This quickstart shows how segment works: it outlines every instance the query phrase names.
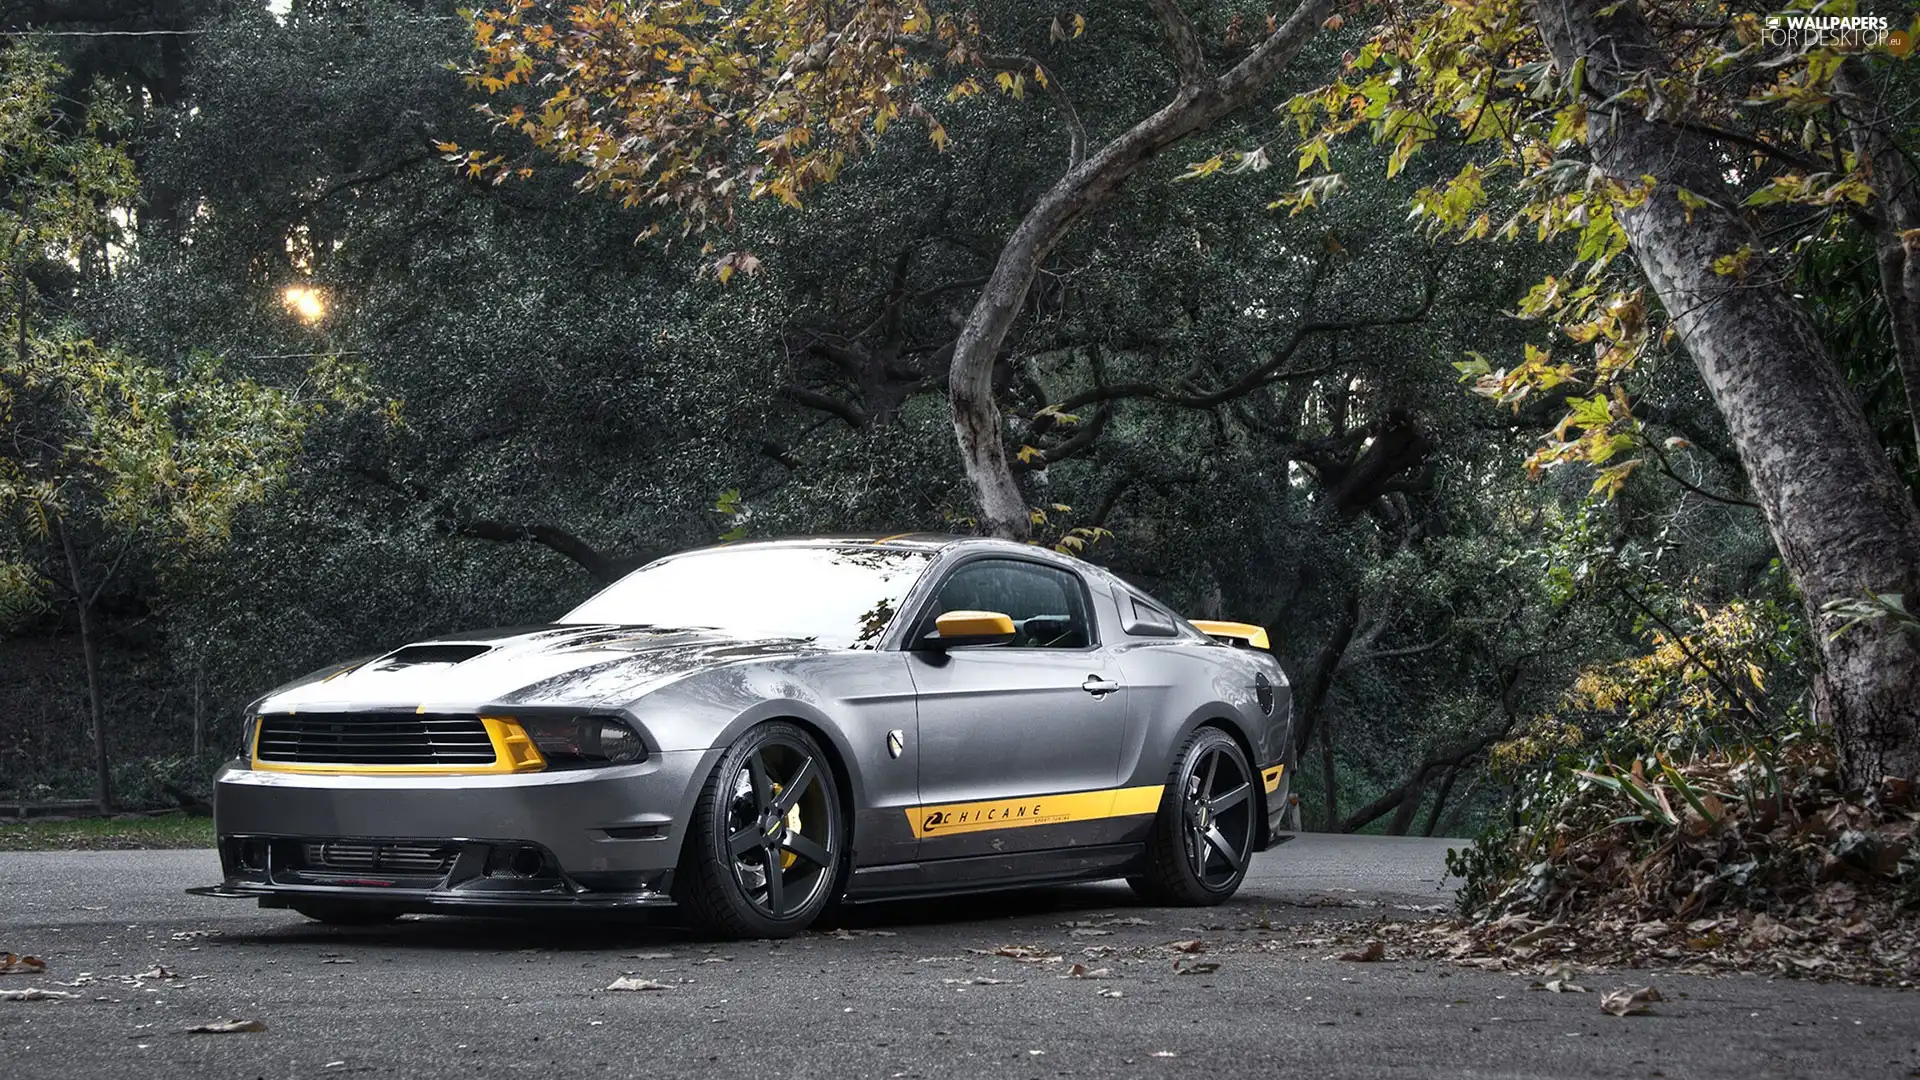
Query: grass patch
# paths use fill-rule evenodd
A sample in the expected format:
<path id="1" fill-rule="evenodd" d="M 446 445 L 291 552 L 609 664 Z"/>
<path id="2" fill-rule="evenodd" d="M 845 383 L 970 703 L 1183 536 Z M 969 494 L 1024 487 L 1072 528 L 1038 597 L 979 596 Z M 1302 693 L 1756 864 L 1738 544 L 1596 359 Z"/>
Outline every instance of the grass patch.
<path id="1" fill-rule="evenodd" d="M 214 844 L 213 822 L 210 818 L 169 814 L 156 816 L 68 819 L 34 819 L 23 821 L 0 821 L 0 851 L 81 850 L 113 850 L 211 848 Z"/>

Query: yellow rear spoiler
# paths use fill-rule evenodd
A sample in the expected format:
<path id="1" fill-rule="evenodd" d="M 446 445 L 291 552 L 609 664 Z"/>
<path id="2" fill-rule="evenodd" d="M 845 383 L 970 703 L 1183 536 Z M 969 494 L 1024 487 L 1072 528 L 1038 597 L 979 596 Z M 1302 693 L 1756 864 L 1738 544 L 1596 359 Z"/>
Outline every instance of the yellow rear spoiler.
<path id="1" fill-rule="evenodd" d="M 1209 620 L 1190 620 L 1193 626 L 1210 636 L 1229 644 L 1235 644 L 1263 650 L 1270 650 L 1269 636 L 1265 628 L 1256 625 L 1236 622 Z"/>

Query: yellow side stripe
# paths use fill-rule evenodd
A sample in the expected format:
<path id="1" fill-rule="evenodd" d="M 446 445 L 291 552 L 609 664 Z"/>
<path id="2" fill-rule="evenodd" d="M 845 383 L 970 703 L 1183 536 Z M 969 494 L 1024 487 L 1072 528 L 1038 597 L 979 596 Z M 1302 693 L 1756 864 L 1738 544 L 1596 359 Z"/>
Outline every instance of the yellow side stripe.
<path id="1" fill-rule="evenodd" d="M 522 726 L 510 718 L 480 717 L 495 752 L 495 760 L 490 764 L 388 765 L 333 763 L 295 763 L 264 761 L 259 757 L 260 721 L 256 718 L 253 730 L 251 765 L 253 770 L 316 775 L 476 775 L 542 771 L 547 763 Z"/>
<path id="2" fill-rule="evenodd" d="M 1153 814 L 1157 811 L 1164 790 L 1162 785 L 1143 786 L 913 807 L 906 810 L 915 838 Z"/>

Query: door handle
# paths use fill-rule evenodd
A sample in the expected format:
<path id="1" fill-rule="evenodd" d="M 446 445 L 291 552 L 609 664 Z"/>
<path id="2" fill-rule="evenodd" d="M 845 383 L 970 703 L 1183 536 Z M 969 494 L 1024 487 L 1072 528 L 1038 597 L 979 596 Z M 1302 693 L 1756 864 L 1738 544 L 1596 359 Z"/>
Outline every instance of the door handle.
<path id="1" fill-rule="evenodd" d="M 1103 679 L 1096 675 L 1089 675 L 1081 687 L 1086 692 L 1100 698 L 1107 694 L 1119 691 L 1123 688 L 1120 683 Z"/>

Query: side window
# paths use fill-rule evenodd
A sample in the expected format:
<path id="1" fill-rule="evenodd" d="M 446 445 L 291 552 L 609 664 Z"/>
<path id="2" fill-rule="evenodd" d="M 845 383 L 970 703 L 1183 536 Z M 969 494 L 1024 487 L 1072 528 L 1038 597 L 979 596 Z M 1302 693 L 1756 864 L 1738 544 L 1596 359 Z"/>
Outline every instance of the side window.
<path id="1" fill-rule="evenodd" d="M 1010 616 L 1017 634 L 1009 646 L 1031 648 L 1086 648 L 1093 643 L 1081 584 L 1071 572 L 1019 560 L 985 559 L 964 564 L 946 580 L 918 633 L 931 633 L 937 616 L 955 610 L 996 611 Z"/>

